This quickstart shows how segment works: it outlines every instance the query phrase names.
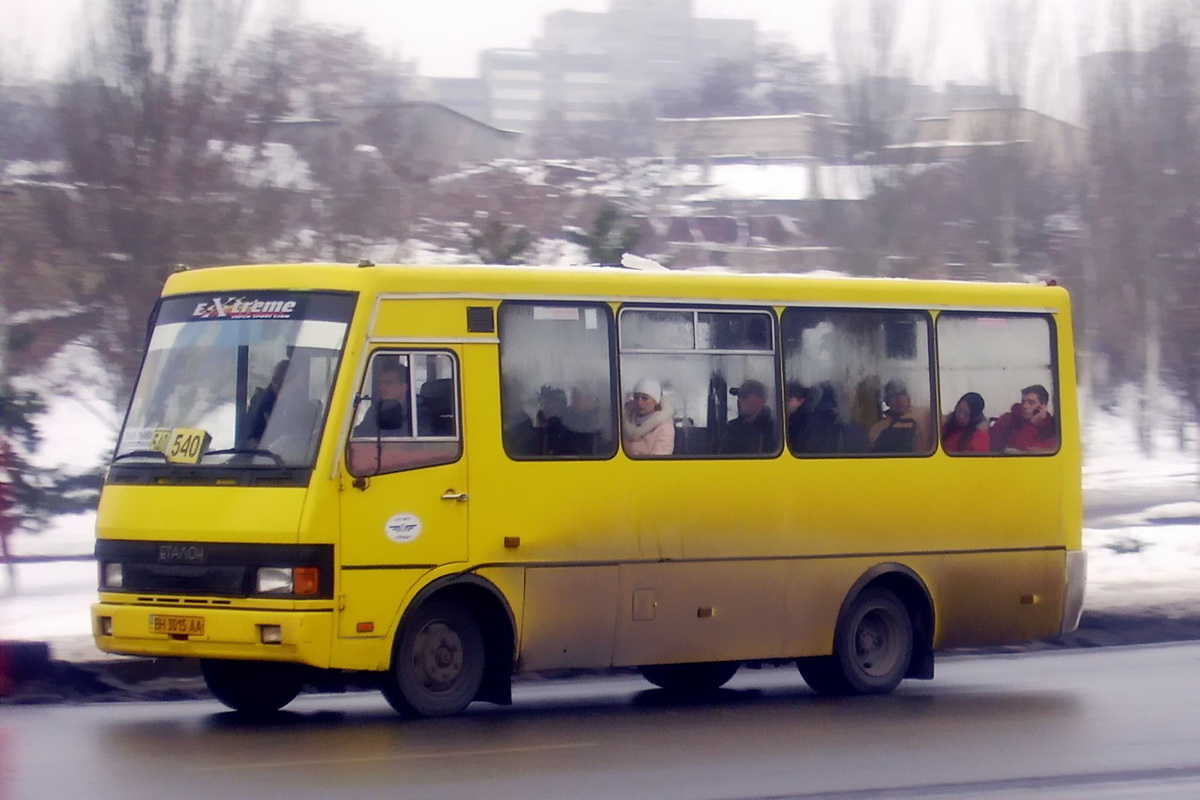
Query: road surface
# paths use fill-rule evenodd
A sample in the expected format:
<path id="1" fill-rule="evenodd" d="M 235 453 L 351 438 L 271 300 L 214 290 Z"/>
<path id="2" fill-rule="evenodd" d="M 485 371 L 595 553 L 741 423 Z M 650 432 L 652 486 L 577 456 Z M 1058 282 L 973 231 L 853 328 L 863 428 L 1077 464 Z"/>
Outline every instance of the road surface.
<path id="1" fill-rule="evenodd" d="M 202 797 L 374 798 L 669 799 L 784 798 L 937 798 L 1200 797 L 1196 677 L 1200 665 L 1200 643 L 943 658 L 934 682 L 907 682 L 891 697 L 826 699 L 809 692 L 792 668 L 744 670 L 721 693 L 697 702 L 676 702 L 634 676 L 519 683 L 512 708 L 475 704 L 463 716 L 410 722 L 396 717 L 377 693 L 303 696 L 276 717 L 256 722 L 239 718 L 211 701 L 5 707 L 0 715 L 0 797 L 17 800 L 68 797 L 123 800 Z"/>

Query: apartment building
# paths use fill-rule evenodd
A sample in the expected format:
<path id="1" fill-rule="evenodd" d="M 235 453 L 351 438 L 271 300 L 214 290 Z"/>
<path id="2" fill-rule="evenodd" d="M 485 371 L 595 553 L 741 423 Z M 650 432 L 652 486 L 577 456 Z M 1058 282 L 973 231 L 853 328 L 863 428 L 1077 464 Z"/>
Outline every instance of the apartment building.
<path id="1" fill-rule="evenodd" d="M 529 49 L 492 49 L 481 53 L 480 76 L 487 89 L 490 105 L 489 122 L 499 128 L 529 132 L 548 121 L 584 123 L 604 121 L 619 113 L 621 106 L 653 92 L 658 86 L 679 84 L 695 77 L 709 60 L 744 56 L 753 49 L 756 37 L 755 21 L 699 18 L 694 15 L 692 0 L 610 0 L 608 12 L 557 11 L 544 16 L 542 32 Z"/>

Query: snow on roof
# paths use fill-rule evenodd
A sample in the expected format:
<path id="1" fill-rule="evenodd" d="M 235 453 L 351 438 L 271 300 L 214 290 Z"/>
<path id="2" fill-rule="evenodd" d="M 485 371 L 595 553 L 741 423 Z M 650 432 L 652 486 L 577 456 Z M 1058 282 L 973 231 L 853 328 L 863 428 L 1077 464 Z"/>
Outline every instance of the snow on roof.
<path id="1" fill-rule="evenodd" d="M 760 164 L 719 164 L 708 168 L 706 181 L 701 167 L 692 165 L 683 168 L 677 178 L 682 185 L 698 185 L 703 187 L 684 197 L 684 202 L 703 202 L 717 200 L 861 200 L 872 195 L 877 179 L 894 175 L 894 169 L 870 165 L 833 165 L 789 162 Z"/>
<path id="2" fill-rule="evenodd" d="M 33 161 L 27 160 L 16 160 L 3 165 L 0 169 L 0 178 L 16 180 L 21 179 L 37 178 L 45 176 L 60 175 L 67 169 L 64 162 L 56 160 Z"/>
<path id="3" fill-rule="evenodd" d="M 936 140 L 887 145 L 882 149 L 887 150 L 926 149 L 953 149 L 1009 146 L 1015 144 L 1031 144 L 1031 139 L 1010 139 L 1006 140 Z"/>
<path id="4" fill-rule="evenodd" d="M 700 123 L 732 121 L 761 120 L 775 120 L 784 119 L 793 120 L 813 118 L 831 119 L 832 115 L 806 112 L 799 112 L 790 114 L 760 115 L 727 116 L 689 117 L 660 117 L 655 120 L 659 122 Z"/>

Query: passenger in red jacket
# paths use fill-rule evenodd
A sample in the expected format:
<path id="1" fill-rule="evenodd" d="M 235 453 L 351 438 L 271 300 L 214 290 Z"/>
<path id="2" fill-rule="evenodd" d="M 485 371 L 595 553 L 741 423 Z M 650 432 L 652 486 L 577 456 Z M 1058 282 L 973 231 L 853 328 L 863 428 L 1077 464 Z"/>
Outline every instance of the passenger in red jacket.
<path id="1" fill-rule="evenodd" d="M 1022 400 L 996 421 L 990 429 L 990 443 L 992 452 L 1024 452 L 1055 451 L 1059 445 L 1059 436 L 1055 419 L 1047 408 L 1049 397 L 1047 390 L 1043 386 L 1034 384 L 1021 390 Z"/>
<path id="2" fill-rule="evenodd" d="M 985 453 L 990 451 L 990 439 L 984 414 L 984 399 L 979 393 L 969 392 L 962 396 L 956 404 L 953 413 L 948 415 L 942 429 L 942 440 L 944 450 L 949 453 Z"/>

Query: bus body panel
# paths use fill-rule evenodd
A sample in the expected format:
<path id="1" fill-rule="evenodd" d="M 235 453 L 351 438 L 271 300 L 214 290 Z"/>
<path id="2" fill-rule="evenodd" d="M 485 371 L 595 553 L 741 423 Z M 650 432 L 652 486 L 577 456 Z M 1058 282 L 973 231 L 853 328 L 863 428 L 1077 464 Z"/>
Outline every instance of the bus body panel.
<path id="1" fill-rule="evenodd" d="M 97 535 L 104 539 L 162 540 L 166 542 L 192 541 L 291 544 L 297 542 L 307 493 L 305 488 L 256 487 L 252 490 L 206 486 L 133 486 L 108 484 L 102 492 L 97 517 Z M 214 502 L 214 492 L 218 492 L 219 502 Z"/>
<path id="2" fill-rule="evenodd" d="M 785 563 L 774 560 L 633 564 L 621 567 L 620 597 L 624 600 L 618 622 L 614 666 L 691 662 L 773 658 L 782 657 L 782 628 L 785 573 Z"/>
<path id="3" fill-rule="evenodd" d="M 595 565 L 530 567 L 525 571 L 524 616 L 522 623 L 519 667 L 523 672 L 563 668 L 606 668 L 614 663 L 614 638 L 617 626 L 620 568 L 616 565 Z"/>
<path id="4" fill-rule="evenodd" d="M 947 556 L 938 568 L 936 583 L 937 614 L 934 643 L 936 649 L 1004 645 L 1030 641 L 1058 634 L 1064 598 L 1063 581 L 1065 558 L 1063 549 L 997 551 Z"/>
<path id="5" fill-rule="evenodd" d="M 386 296 L 379 299 L 370 334 L 373 340 L 411 339 L 420 342 L 457 341 L 465 337 L 466 331 L 464 323 L 466 302 L 462 299 L 420 299 Z"/>
<path id="6" fill-rule="evenodd" d="M 371 642 L 383 649 L 389 646 L 387 640 L 400 613 L 403 600 L 411 595 L 416 587 L 431 570 L 426 564 L 407 567 L 394 564 L 376 568 L 342 569 L 339 576 L 340 582 L 337 635 L 341 638 Z M 372 659 L 373 664 L 380 659 Z"/>

